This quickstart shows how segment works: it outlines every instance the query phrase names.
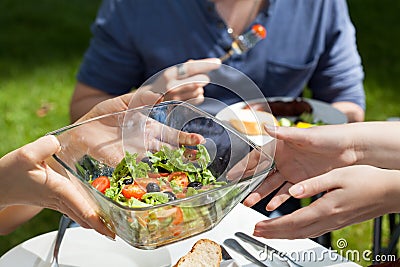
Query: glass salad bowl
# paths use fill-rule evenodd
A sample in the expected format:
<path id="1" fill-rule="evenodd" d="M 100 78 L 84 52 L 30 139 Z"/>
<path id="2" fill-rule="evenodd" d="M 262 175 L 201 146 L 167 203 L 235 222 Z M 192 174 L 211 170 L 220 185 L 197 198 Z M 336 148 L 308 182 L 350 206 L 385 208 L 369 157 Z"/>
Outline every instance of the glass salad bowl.
<path id="1" fill-rule="evenodd" d="M 143 249 L 154 249 L 201 233 L 211 229 L 215 226 L 266 177 L 273 167 L 274 140 L 261 147 L 256 145 L 228 125 L 187 102 L 167 101 L 156 105 L 130 109 L 89 119 L 49 133 L 57 136 L 62 148 L 54 157 L 77 188 L 97 210 L 100 216 L 111 230 L 132 246 Z"/>

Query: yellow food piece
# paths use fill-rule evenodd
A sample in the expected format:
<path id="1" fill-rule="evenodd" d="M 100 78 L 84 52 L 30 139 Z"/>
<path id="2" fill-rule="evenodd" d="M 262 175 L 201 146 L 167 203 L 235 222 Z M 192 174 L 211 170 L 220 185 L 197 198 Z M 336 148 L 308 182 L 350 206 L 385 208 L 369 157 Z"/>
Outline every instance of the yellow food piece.
<path id="1" fill-rule="evenodd" d="M 314 125 L 309 123 L 303 122 L 298 122 L 296 125 L 297 128 L 309 128 L 314 126 Z"/>

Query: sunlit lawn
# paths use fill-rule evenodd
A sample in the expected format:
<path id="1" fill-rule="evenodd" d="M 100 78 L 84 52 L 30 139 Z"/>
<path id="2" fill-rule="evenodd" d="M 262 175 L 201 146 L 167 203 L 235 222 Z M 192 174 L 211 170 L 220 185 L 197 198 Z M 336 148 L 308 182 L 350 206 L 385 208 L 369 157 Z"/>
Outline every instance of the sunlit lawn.
<path id="1" fill-rule="evenodd" d="M 75 82 L 75 75 L 84 51 L 87 47 L 90 35 L 89 26 L 95 16 L 100 0 L 87 0 L 83 1 L 73 0 L 59 0 L 19 1 L 5 0 L 0 2 L 1 14 L 0 19 L 0 77 L 0 141 L 0 156 L 28 142 L 32 141 L 49 131 L 69 124 L 68 110 L 69 102 Z M 0 237 L 0 255 L 25 240 L 42 233 L 54 230 L 58 227 L 59 213 L 50 210 L 46 210 L 8 236 Z"/>
<path id="2" fill-rule="evenodd" d="M 0 77 L 0 127 L 0 156 L 52 130 L 69 123 L 68 112 L 69 101 L 75 82 L 75 75 L 84 51 L 88 44 L 90 33 L 89 28 L 101 0 L 88 0 L 84 1 L 72 0 L 56 0 L 20 1 L 4 0 L 0 2 L 0 8 L 3 12 L 0 18 Z M 399 94 L 400 80 L 400 23 L 397 18 L 400 10 L 400 1 L 349 0 L 350 13 L 357 28 L 358 43 L 366 74 L 365 85 L 367 97 L 367 120 L 383 120 L 392 116 L 400 116 Z M 8 236 L 0 237 L 0 255 L 21 242 L 39 234 L 57 229 L 59 213 L 47 210 Z M 333 232 L 333 245 L 341 238 L 345 238 L 348 243 L 347 249 L 363 251 L 372 249 L 372 221 L 370 221 Z M 361 265 L 368 265 L 368 262 L 360 261 Z"/>

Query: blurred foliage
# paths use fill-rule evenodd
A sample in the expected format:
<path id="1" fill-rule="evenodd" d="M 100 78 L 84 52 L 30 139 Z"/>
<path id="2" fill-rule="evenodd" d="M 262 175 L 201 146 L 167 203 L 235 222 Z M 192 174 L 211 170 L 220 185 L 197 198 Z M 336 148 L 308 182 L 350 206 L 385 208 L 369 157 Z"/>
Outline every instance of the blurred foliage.
<path id="1" fill-rule="evenodd" d="M 379 1 L 367 0 L 348 0 L 349 9 L 352 20 L 356 27 L 357 33 L 357 43 L 363 62 L 365 73 L 365 89 L 367 97 L 367 103 L 366 120 L 385 120 L 389 117 L 395 116 L 400 117 L 400 104 L 398 106 L 400 82 L 400 50 L 396 48 L 400 47 L 400 20 L 397 18 L 400 11 L 400 2 L 393 0 L 383 0 Z"/>

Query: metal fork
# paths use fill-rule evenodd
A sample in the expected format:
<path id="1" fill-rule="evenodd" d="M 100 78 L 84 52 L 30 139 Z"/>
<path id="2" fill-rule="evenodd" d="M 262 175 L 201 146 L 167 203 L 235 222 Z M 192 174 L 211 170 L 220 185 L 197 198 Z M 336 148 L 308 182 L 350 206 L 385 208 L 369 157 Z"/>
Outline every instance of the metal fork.
<path id="1" fill-rule="evenodd" d="M 60 220 L 59 225 L 59 226 L 56 238 L 53 252 L 53 256 L 51 262 L 51 267 L 59 267 L 58 260 L 59 249 L 66 230 L 70 224 L 71 223 L 71 219 L 67 216 L 63 214 Z"/>

